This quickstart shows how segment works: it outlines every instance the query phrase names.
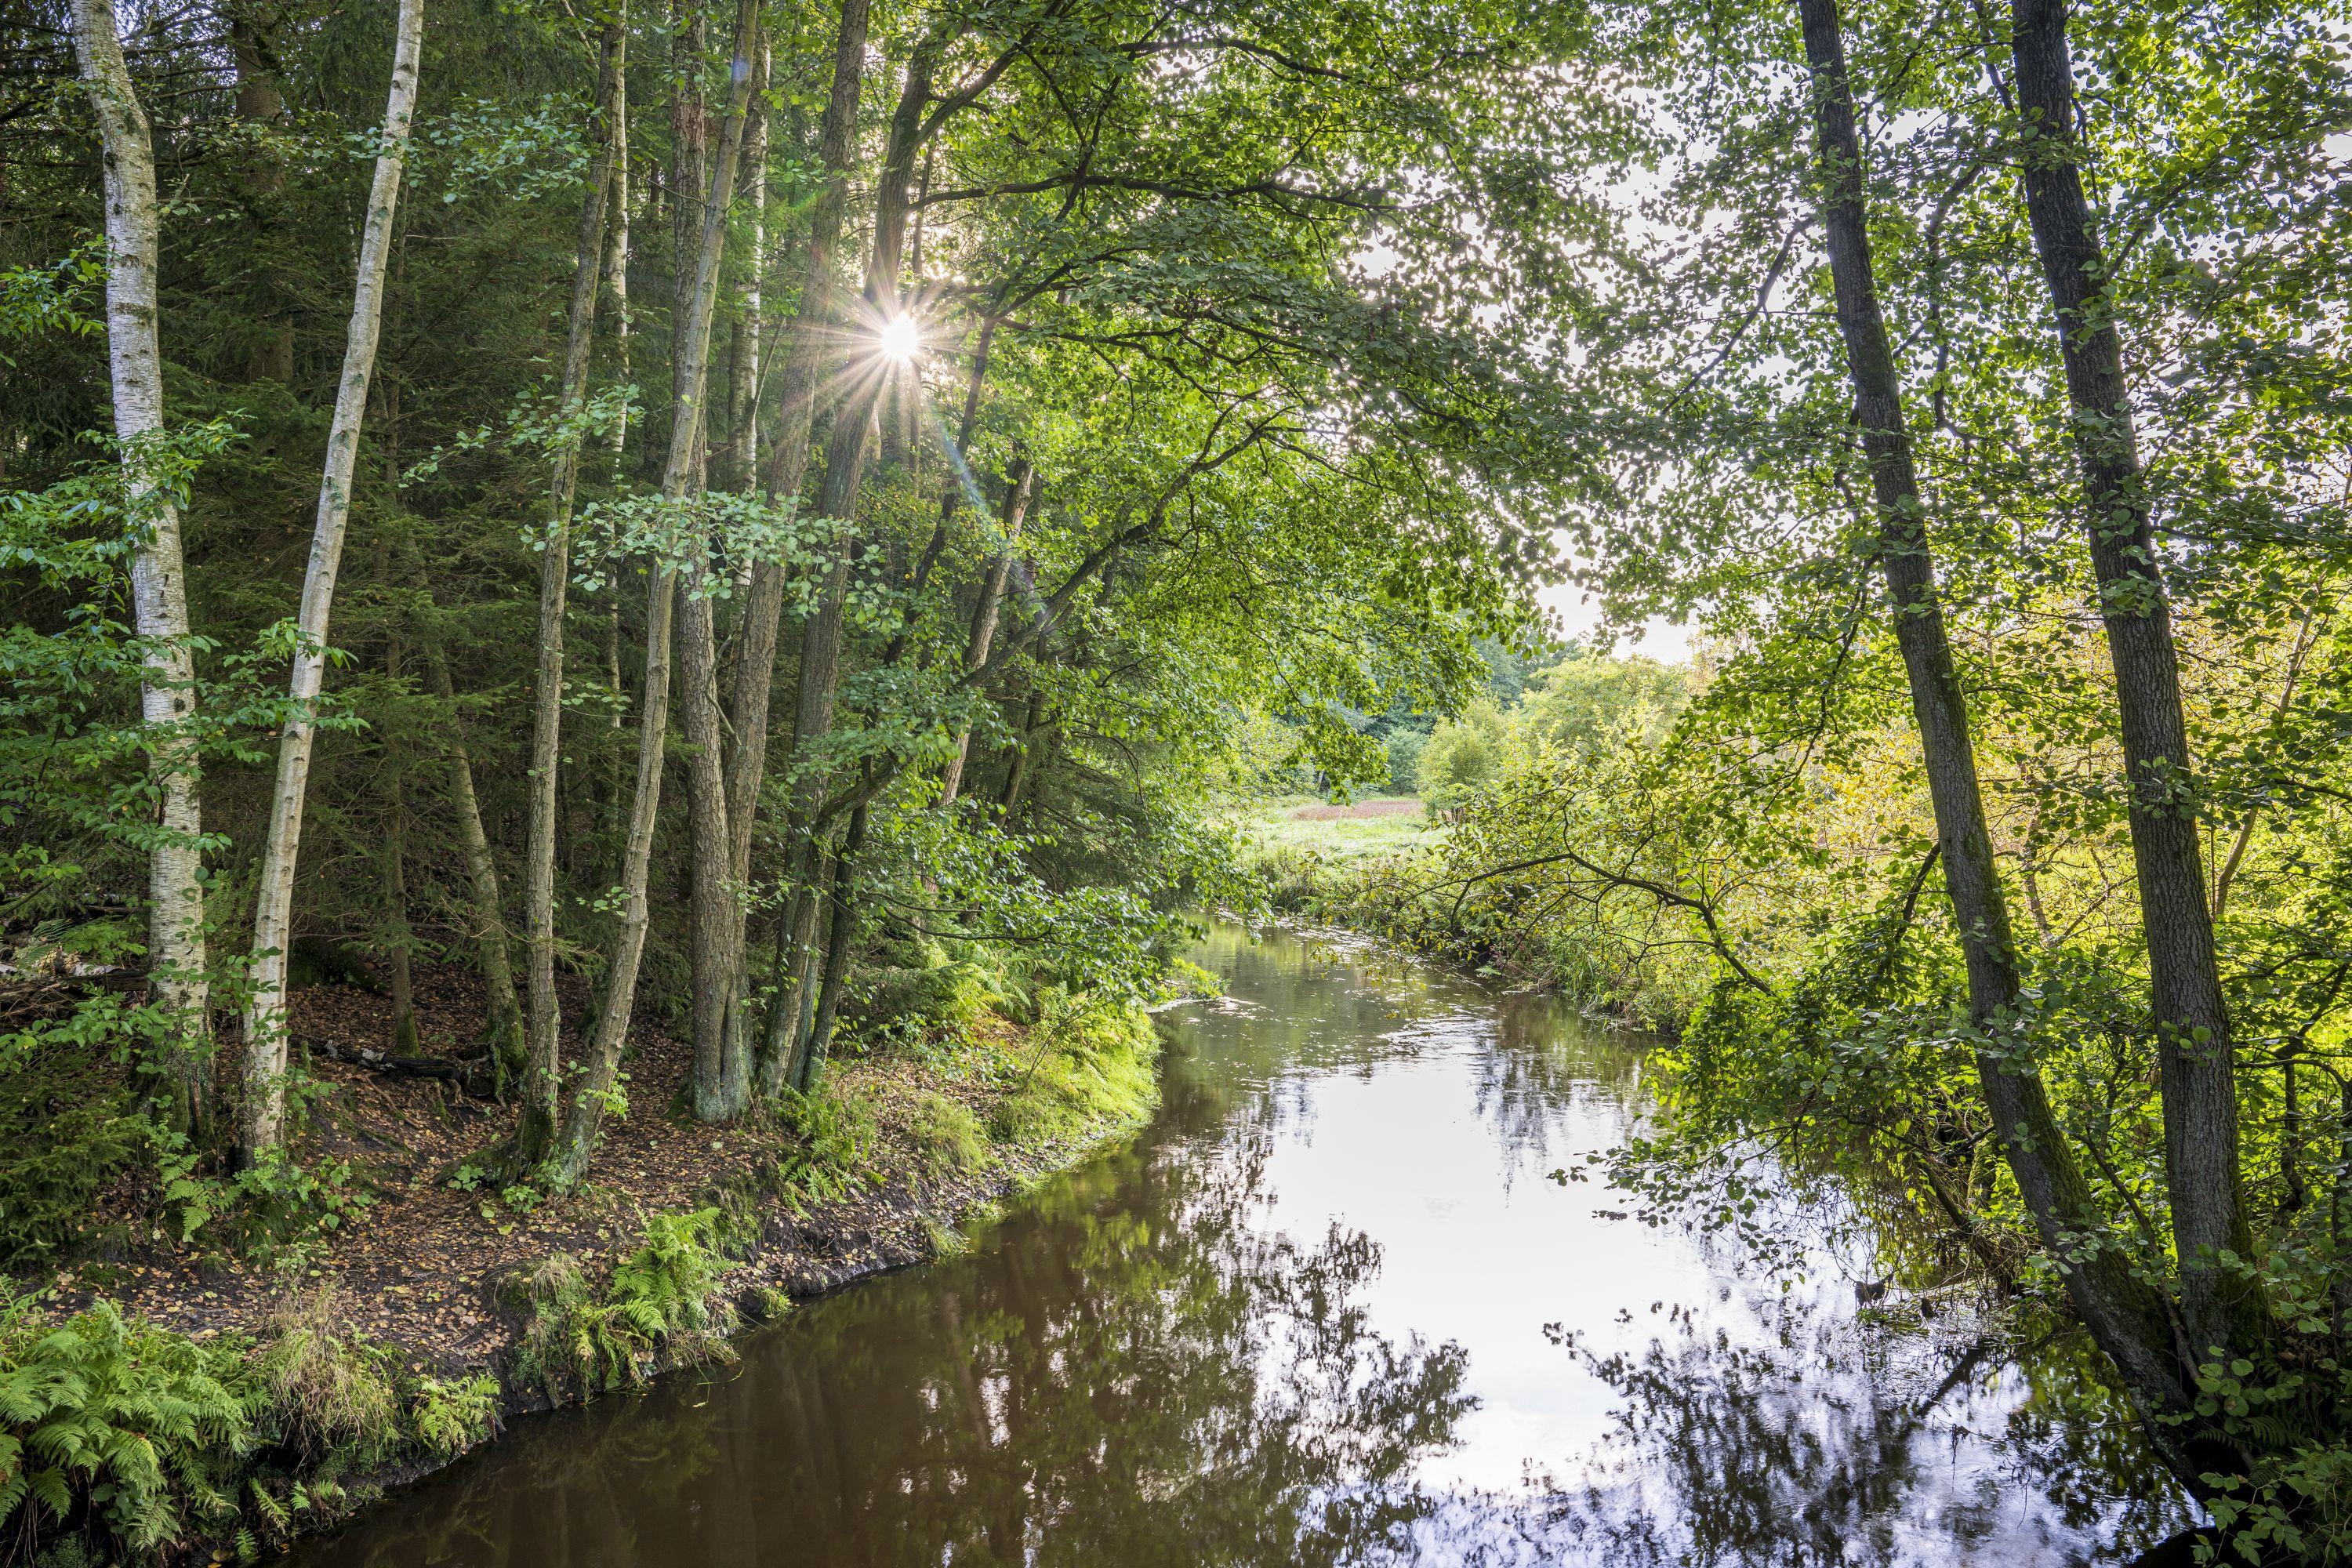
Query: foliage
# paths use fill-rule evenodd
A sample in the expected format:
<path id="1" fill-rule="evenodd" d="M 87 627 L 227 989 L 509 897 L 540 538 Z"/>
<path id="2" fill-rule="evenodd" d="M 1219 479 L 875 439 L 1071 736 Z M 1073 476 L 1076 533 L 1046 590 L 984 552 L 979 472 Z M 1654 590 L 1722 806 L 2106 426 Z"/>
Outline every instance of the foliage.
<path id="1" fill-rule="evenodd" d="M 991 1115 L 989 1131 L 998 1142 L 1027 1148 L 1138 1121 L 1157 1103 L 1158 1087 L 1153 1068 L 1160 1043 L 1147 1014 L 1089 995 L 1073 995 L 1056 991 L 1041 997 L 1038 1022 L 1031 1030 L 1024 1052 L 1008 1054 L 1000 1070 L 1006 1085 Z"/>
<path id="2" fill-rule="evenodd" d="M 929 1173 L 938 1177 L 964 1174 L 984 1168 L 989 1157 L 985 1134 L 979 1120 L 969 1108 L 942 1095 L 927 1090 L 916 1105 L 909 1131 L 919 1160 Z"/>
<path id="3" fill-rule="evenodd" d="M 732 1310 L 718 1297 L 717 1284 L 728 1263 L 715 1245 L 722 1218 L 720 1209 L 709 1207 L 690 1212 L 646 1215 L 639 1246 L 617 1259 L 601 1287 L 570 1254 L 554 1254 L 509 1277 L 500 1289 L 507 1305 L 527 1315 L 515 1373 L 555 1399 L 572 1387 L 589 1393 L 640 1383 L 652 1372 L 657 1352 L 678 1363 L 729 1358 L 724 1336 L 732 1324 Z"/>
<path id="4" fill-rule="evenodd" d="M 178 1335 L 130 1324 L 113 1303 L 102 1300 L 60 1323 L 47 1317 L 38 1294 L 12 1294 L 0 1308 L 0 1524 L 27 1513 L 54 1528 L 79 1524 L 144 1556 L 178 1542 L 192 1529 L 235 1510 L 232 1489 L 238 1461 L 250 1446 L 255 1399 L 234 1349 L 205 1347 Z"/>
<path id="5" fill-rule="evenodd" d="M 869 1157 L 877 1132 L 872 1108 L 858 1097 L 823 1093 L 803 1095 L 788 1089 L 780 1100 L 776 1116 L 792 1138 L 792 1145 L 777 1157 L 776 1180 L 786 1203 L 799 1205 L 836 1201 L 858 1191 L 869 1177 Z"/>

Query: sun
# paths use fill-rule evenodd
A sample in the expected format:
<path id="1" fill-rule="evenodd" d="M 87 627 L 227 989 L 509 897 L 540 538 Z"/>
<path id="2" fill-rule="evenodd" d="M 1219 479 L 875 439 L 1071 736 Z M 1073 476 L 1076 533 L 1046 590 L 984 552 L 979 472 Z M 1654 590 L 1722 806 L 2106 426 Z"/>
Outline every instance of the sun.
<path id="1" fill-rule="evenodd" d="M 895 361 L 905 362 L 911 359 L 920 349 L 920 330 L 914 316 L 902 314 L 892 319 L 884 324 L 878 335 L 879 347 L 884 355 Z"/>

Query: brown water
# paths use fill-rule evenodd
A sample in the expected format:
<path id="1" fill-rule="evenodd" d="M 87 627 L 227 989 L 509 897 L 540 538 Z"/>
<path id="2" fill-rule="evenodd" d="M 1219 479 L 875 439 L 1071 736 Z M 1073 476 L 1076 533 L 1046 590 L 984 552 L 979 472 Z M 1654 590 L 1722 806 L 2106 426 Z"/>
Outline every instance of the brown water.
<path id="1" fill-rule="evenodd" d="M 2040 1564 L 2107 1560 L 2177 1529 L 2186 1514 L 2068 1341 L 2020 1360 L 1960 1304 L 1906 1330 L 1860 1321 L 1853 1286 L 1885 1255 L 1834 1194 L 1782 1205 L 1801 1279 L 1766 1268 L 1740 1243 L 1622 1216 L 1624 1195 L 1546 1174 L 1622 1139 L 1638 1103 L 1640 1049 L 1536 998 L 1494 996 L 1376 954 L 1226 930 L 1200 956 L 1227 978 L 1229 999 L 1171 1012 L 1164 1109 L 1145 1133 L 1023 1201 L 966 1255 L 848 1289 L 749 1340 L 740 1364 L 514 1426 L 499 1444 L 297 1555 L 306 1564 L 688 1565 L 1534 1563 Z"/>

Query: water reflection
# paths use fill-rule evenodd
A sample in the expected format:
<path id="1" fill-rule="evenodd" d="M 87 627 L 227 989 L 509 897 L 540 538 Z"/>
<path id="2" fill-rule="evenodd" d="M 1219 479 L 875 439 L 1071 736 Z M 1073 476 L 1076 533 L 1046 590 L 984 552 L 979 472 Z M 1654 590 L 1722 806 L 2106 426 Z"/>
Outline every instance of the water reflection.
<path id="1" fill-rule="evenodd" d="M 1489 998 L 1367 952 L 1312 949 L 1283 937 L 1255 947 L 1224 931 L 1208 955 L 1234 994 L 1175 1026 L 1163 1113 L 1143 1138 L 1040 1193 L 964 1258 L 857 1288 L 754 1340 L 739 1369 L 522 1426 L 494 1449 L 301 1554 L 313 1564 L 1097 1564 L 2067 1563 L 2160 1538 L 2182 1515 L 2071 1344 L 2048 1346 L 2021 1363 L 1954 1312 L 1931 1334 L 1859 1326 L 1832 1248 L 1789 1291 L 1729 1245 L 1613 1217 L 1622 1196 L 1540 1180 L 1547 1169 L 1622 1137 L 1639 1081 L 1639 1053 L 1532 997 Z"/>

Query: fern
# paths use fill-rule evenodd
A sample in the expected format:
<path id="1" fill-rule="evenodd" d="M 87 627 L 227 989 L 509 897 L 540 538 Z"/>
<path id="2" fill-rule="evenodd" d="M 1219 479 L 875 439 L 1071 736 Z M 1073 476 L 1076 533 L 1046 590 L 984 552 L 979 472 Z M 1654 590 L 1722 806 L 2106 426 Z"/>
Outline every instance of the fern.
<path id="1" fill-rule="evenodd" d="M 188 1511 L 217 1511 L 223 1477 L 253 1446 L 252 1394 L 233 1352 L 209 1349 L 176 1334 L 129 1325 L 113 1302 L 102 1300 L 56 1327 L 42 1321 L 40 1294 L 7 1295 L 0 1310 L 0 1526 L 31 1507 L 57 1525 L 81 1516 L 143 1555 L 182 1540 Z"/>

